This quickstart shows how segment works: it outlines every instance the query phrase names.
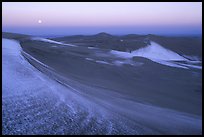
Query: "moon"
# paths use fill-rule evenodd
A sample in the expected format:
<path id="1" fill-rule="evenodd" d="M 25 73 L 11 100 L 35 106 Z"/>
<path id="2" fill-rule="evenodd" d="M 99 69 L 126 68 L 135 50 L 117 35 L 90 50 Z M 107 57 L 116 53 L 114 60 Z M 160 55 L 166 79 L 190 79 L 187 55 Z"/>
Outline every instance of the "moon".
<path id="1" fill-rule="evenodd" d="M 38 20 L 38 23 L 41 24 L 42 22 L 42 20 Z"/>

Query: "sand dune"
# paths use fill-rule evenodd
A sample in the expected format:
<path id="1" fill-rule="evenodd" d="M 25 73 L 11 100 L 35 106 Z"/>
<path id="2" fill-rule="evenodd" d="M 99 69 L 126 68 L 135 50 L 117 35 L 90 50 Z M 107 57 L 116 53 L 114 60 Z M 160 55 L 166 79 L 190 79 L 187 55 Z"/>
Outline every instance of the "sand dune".
<path id="1" fill-rule="evenodd" d="M 3 122 L 3 134 L 201 134 L 202 130 L 202 117 L 199 115 L 186 112 L 176 109 L 166 108 L 159 105 L 148 103 L 147 99 L 154 98 L 150 93 L 142 95 L 139 99 L 134 100 L 129 97 L 129 92 L 125 92 L 125 94 L 109 87 L 107 83 L 105 87 L 102 81 L 100 82 L 100 86 L 95 85 L 87 80 L 85 82 L 81 82 L 75 78 L 69 77 L 60 71 L 46 60 L 40 61 L 38 56 L 34 56 L 22 50 L 18 42 L 16 41 L 6 39 L 2 39 L 3 59 L 3 93 L 2 97 L 3 109 L 3 114 L 2 118 Z M 89 57 L 88 60 L 93 66 L 95 70 L 102 66 L 110 66 L 105 61 L 99 61 L 93 62 Z M 86 59 L 75 59 L 75 63 L 80 63 L 81 67 Z M 162 94 L 157 93 L 157 98 L 163 98 Z M 127 66 L 122 66 L 125 71 Z M 112 66 L 111 64 L 112 69 L 119 66 Z M 148 64 L 148 62 L 144 62 L 141 60 L 144 64 Z M 95 79 L 95 84 L 97 83 L 97 79 Z M 43 50 L 44 45 L 40 48 Z M 77 57 L 77 54 L 72 55 Z M 87 72 L 85 69 L 83 73 Z M 50 60 L 53 62 L 56 60 Z M 83 75 L 80 76 L 82 79 Z"/>

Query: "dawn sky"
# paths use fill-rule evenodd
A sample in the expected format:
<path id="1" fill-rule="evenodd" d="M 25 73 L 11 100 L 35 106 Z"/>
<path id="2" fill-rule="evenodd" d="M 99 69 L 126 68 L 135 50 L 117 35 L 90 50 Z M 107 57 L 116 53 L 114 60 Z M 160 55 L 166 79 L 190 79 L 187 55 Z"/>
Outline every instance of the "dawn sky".
<path id="1" fill-rule="evenodd" d="M 113 3 L 109 2 L 105 3 L 98 2 L 92 3 L 68 2 L 66 3 L 62 2 L 56 3 L 58 2 L 27 2 L 29 3 L 21 2 L 2 2 L 2 25 L 3 31 L 21 33 L 37 35 L 56 35 L 89 34 L 93 34 L 101 32 L 105 32 L 113 34 L 126 34 L 130 33 L 145 34 L 153 33 L 151 34 L 182 34 L 186 35 L 191 34 L 202 34 L 202 2 L 165 2 L 161 3 L 157 2 L 132 2 L 123 2 Z"/>

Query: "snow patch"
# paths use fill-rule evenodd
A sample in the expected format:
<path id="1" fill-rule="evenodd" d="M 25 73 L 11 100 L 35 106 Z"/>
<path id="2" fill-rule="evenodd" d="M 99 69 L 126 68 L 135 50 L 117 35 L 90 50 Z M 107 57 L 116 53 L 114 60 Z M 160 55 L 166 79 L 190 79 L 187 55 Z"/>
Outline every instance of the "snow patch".
<path id="1" fill-rule="evenodd" d="M 85 58 L 86 60 L 93 61 L 94 59 L 89 58 Z"/>
<path id="2" fill-rule="evenodd" d="M 142 48 L 132 52 L 133 55 L 136 56 L 140 56 L 145 57 L 150 59 L 159 60 L 164 60 L 168 61 L 173 60 L 188 61 L 189 60 L 172 51 L 164 48 L 160 45 L 152 41 L 151 40 L 151 45 L 146 46 L 148 47 Z"/>
<path id="3" fill-rule="evenodd" d="M 99 48 L 93 47 L 88 47 L 88 49 L 97 49 Z"/>
<path id="4" fill-rule="evenodd" d="M 115 57 L 123 58 L 127 60 L 128 60 L 135 56 L 142 57 L 149 59 L 153 61 L 161 64 L 164 65 L 172 67 L 176 67 L 181 68 L 188 69 L 188 67 L 191 67 L 201 69 L 203 68 L 199 66 L 189 65 L 181 64 L 177 64 L 174 62 L 171 61 L 183 61 L 191 63 L 201 63 L 198 61 L 191 61 L 170 50 L 166 49 L 160 45 L 155 42 L 151 41 L 149 45 L 143 48 L 141 48 L 130 53 L 126 52 L 119 51 L 113 50 L 110 51 L 110 54 L 117 56 Z M 116 64 L 121 64 L 122 62 L 115 61 Z"/>
<path id="5" fill-rule="evenodd" d="M 124 63 L 124 61 L 121 61 L 117 60 L 112 62 L 114 63 L 114 64 L 118 66 L 122 66 Z"/>
<path id="6" fill-rule="evenodd" d="M 111 50 L 110 53 L 118 57 L 128 59 L 134 57 L 134 55 L 130 53 L 126 52 L 119 51 L 113 50 Z"/>
<path id="7" fill-rule="evenodd" d="M 98 60 L 97 59 L 96 63 L 106 64 L 111 65 L 113 65 L 109 63 L 104 61 Z"/>
<path id="8" fill-rule="evenodd" d="M 122 60 L 124 61 L 120 60 L 115 60 L 117 61 L 113 61 L 113 65 L 114 64 L 118 66 L 121 66 L 125 64 L 131 65 L 134 66 L 141 66 L 145 63 L 140 62 L 136 62 L 131 60 Z"/>

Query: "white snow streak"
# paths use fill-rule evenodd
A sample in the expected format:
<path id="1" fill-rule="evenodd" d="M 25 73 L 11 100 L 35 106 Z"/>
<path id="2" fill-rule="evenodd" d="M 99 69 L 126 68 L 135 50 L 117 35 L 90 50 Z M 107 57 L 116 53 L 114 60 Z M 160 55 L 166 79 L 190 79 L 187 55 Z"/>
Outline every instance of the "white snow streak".
<path id="1" fill-rule="evenodd" d="M 58 42 L 53 40 L 42 38 L 37 37 L 34 37 L 30 39 L 32 40 L 41 41 L 51 43 L 62 45 L 73 46 L 74 47 L 78 47 L 76 45 L 63 43 L 62 42 Z"/>

